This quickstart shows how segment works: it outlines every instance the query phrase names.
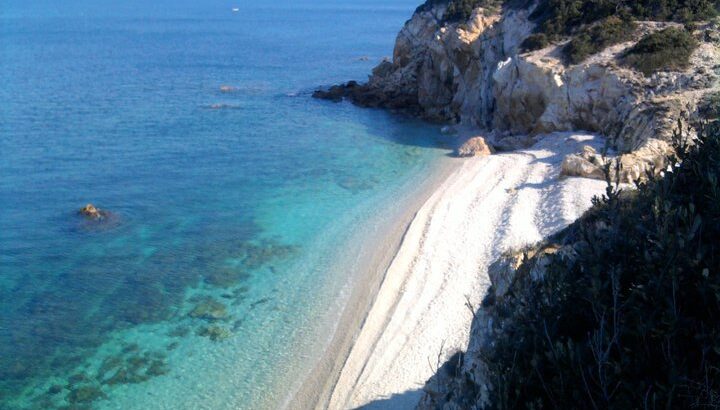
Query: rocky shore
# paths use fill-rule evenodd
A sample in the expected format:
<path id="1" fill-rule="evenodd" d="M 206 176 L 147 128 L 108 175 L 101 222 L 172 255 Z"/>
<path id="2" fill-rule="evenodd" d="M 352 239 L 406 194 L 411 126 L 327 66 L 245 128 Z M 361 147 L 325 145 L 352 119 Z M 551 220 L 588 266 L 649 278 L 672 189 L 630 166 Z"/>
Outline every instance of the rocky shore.
<path id="1" fill-rule="evenodd" d="M 678 121 L 683 121 L 692 132 L 697 121 L 699 103 L 709 94 L 717 90 L 720 55 L 718 22 L 700 24 L 692 29 L 698 44 L 690 59 L 689 67 L 685 71 L 657 72 L 649 77 L 620 63 L 622 56 L 646 34 L 681 25 L 667 22 L 640 22 L 631 40 L 605 48 L 579 64 L 569 64 L 562 51 L 568 42 L 553 43 L 539 50 L 525 52 L 523 43 L 536 29 L 536 23 L 531 17 L 535 7 L 476 8 L 467 21 L 448 22 L 444 20 L 448 2 L 429 2 L 418 10 L 401 30 L 396 40 L 392 61 L 383 61 L 373 71 L 366 83 L 352 81 L 316 91 L 313 97 L 337 101 L 346 99 L 360 106 L 385 108 L 402 111 L 433 121 L 475 127 L 495 149 L 502 151 L 525 148 L 533 144 L 533 136 L 545 133 L 579 130 L 601 134 L 606 138 L 610 156 L 609 160 L 622 162 L 622 179 L 629 182 L 651 169 L 662 170 L 665 156 L 671 151 L 669 142 Z M 605 163 L 579 153 L 570 156 L 563 169 L 567 176 L 599 177 Z"/>

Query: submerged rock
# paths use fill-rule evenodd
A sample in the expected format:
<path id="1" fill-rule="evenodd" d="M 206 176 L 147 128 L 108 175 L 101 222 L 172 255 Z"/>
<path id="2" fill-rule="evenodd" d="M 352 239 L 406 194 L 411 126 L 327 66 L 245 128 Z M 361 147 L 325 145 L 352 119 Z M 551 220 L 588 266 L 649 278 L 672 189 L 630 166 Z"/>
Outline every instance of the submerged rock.
<path id="1" fill-rule="evenodd" d="M 212 326 L 203 327 L 198 329 L 197 334 L 200 336 L 207 337 L 214 341 L 221 341 L 229 338 L 233 334 L 229 330 L 219 326 L 211 325 Z"/>
<path id="2" fill-rule="evenodd" d="M 460 157 L 487 156 L 492 154 L 493 152 L 492 148 L 488 145 L 483 137 L 477 136 L 469 139 L 459 147 L 456 151 L 456 155 Z"/>
<path id="3" fill-rule="evenodd" d="M 209 298 L 197 304 L 187 315 L 193 318 L 197 318 L 207 320 L 217 320 L 225 318 L 228 314 L 227 313 L 227 309 L 225 305 L 212 299 Z"/>
<path id="4" fill-rule="evenodd" d="M 59 385 L 55 384 L 57 385 L 52 385 L 48 390 L 48 392 L 50 395 L 54 395 L 58 394 L 63 391 L 63 386 Z"/>
<path id="5" fill-rule="evenodd" d="M 82 387 L 75 388 L 71 390 L 67 397 L 68 402 L 73 403 L 87 403 L 92 402 L 99 399 L 106 398 L 106 394 L 99 388 L 94 386 L 80 386 Z"/>
<path id="6" fill-rule="evenodd" d="M 108 379 L 103 382 L 108 385 L 125 384 L 136 384 L 144 382 L 150 379 L 150 376 L 141 373 L 127 368 L 121 368 L 112 376 Z"/>
<path id="7" fill-rule="evenodd" d="M 168 336 L 175 337 L 182 337 L 187 336 L 190 332 L 191 329 L 187 326 L 178 326 L 168 332 Z"/>
<path id="8" fill-rule="evenodd" d="M 112 371 L 117 369 L 122 366 L 123 362 L 122 358 L 118 356 L 110 356 L 103 360 L 101 365 L 98 370 L 97 375 L 98 379 L 104 378 L 106 374 Z"/>
<path id="9" fill-rule="evenodd" d="M 78 374 L 71 375 L 68 379 L 68 385 L 70 386 L 78 384 L 87 381 L 88 379 L 86 375 L 82 373 L 76 373 Z"/>
<path id="10" fill-rule="evenodd" d="M 204 278 L 205 282 L 211 285 L 223 288 L 231 287 L 242 281 L 250 276 L 245 270 L 236 268 L 215 268 L 205 273 Z"/>
<path id="11" fill-rule="evenodd" d="M 161 360 L 153 360 L 145 373 L 149 376 L 158 376 L 167 374 L 169 372 L 169 368 L 165 362 Z"/>

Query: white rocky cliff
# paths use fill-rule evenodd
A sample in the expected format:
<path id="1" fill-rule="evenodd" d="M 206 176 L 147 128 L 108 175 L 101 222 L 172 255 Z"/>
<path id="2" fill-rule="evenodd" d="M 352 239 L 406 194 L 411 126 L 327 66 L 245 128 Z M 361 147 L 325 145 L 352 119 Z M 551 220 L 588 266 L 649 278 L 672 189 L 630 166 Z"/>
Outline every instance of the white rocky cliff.
<path id="1" fill-rule="evenodd" d="M 468 21 L 460 23 L 443 22 L 446 4 L 421 6 L 403 28 L 397 38 L 392 61 L 385 61 L 375 68 L 367 84 L 362 85 L 352 82 L 340 87 L 334 87 L 323 97 L 338 98 L 347 97 L 361 105 L 404 109 L 428 119 L 443 122 L 454 122 L 480 129 L 491 144 L 501 151 L 530 146 L 535 135 L 559 131 L 581 130 L 599 133 L 607 138 L 611 147 L 621 154 L 623 179 L 629 180 L 642 175 L 650 167 L 662 168 L 664 156 L 670 152 L 669 141 L 679 119 L 691 125 L 697 112 L 698 101 L 707 93 L 717 88 L 720 68 L 720 45 L 717 40 L 717 25 L 701 27 L 695 36 L 703 39 L 691 58 L 690 68 L 683 72 L 661 72 L 648 77 L 620 65 L 618 59 L 634 42 L 619 44 L 590 57 L 583 64 L 569 65 L 562 60 L 562 42 L 537 51 L 521 53 L 521 44 L 536 28 L 530 18 L 533 8 L 475 9 Z M 565 174 L 598 177 L 605 160 L 601 155 L 587 152 L 571 156 L 564 166 Z M 674 23 L 648 23 L 639 24 L 640 35 L 663 28 Z"/>

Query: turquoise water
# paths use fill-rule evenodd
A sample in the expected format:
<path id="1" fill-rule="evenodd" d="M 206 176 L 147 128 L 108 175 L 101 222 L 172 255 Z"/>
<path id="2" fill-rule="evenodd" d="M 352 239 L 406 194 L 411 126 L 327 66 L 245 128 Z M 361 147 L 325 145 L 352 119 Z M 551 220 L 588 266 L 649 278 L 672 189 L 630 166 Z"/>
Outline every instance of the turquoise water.
<path id="1" fill-rule="evenodd" d="M 326 324 L 335 318 L 352 277 L 336 263 L 340 254 L 352 255 L 355 227 L 366 225 L 418 184 L 444 154 L 436 127 L 383 112 L 310 99 L 309 93 L 317 85 L 364 77 L 382 57 L 390 54 L 395 33 L 416 6 L 416 0 L 378 1 L 248 2 L 158 1 L 149 6 L 142 2 L 74 1 L 61 2 L 9 0 L 0 5 L 0 392 L 0 408 L 210 408 L 275 408 L 285 400 L 306 373 L 328 337 Z M 113 214 L 103 222 L 86 221 L 76 211 L 88 201 Z"/>

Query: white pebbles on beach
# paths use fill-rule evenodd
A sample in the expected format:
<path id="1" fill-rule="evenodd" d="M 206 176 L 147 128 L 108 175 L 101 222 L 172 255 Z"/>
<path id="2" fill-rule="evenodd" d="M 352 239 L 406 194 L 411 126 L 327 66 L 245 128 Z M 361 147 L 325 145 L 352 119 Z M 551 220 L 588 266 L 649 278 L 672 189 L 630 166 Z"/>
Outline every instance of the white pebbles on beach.
<path id="1" fill-rule="evenodd" d="M 559 178 L 560 166 L 566 154 L 581 151 L 583 145 L 602 146 L 602 141 L 592 135 L 564 133 L 547 135 L 529 149 L 467 160 L 442 183 L 417 213 L 406 233 L 401 246 L 388 270 L 360 333 L 343 367 L 330 399 L 329 409 L 354 408 L 365 405 L 375 408 L 401 409 L 415 406 L 422 394 L 422 386 L 437 368 L 438 354 L 441 364 L 457 351 L 466 349 L 472 317 L 467 301 L 477 308 L 490 284 L 487 272 L 489 266 L 503 251 L 520 248 L 561 230 L 582 215 L 591 205 L 592 197 L 604 193 L 604 181 L 579 178 Z"/>

